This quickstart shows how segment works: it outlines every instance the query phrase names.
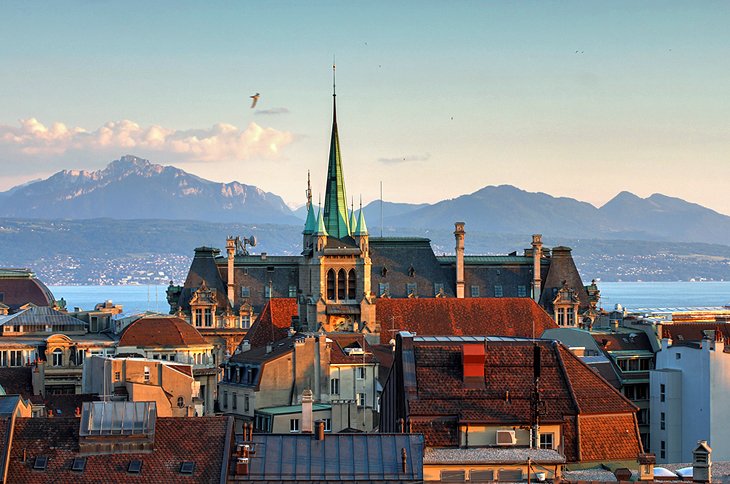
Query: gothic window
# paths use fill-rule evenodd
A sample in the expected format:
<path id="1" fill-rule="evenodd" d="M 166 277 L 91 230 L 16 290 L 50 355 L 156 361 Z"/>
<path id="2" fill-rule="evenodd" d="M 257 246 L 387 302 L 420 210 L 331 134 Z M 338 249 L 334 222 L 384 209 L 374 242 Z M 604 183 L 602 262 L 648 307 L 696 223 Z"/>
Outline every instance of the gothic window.
<path id="1" fill-rule="evenodd" d="M 354 269 L 351 269 L 348 274 L 348 282 L 347 299 L 354 300 L 356 297 L 355 292 L 356 294 L 356 274 Z"/>
<path id="2" fill-rule="evenodd" d="M 327 300 L 335 300 L 335 288 L 336 284 L 335 277 L 335 273 L 333 269 L 330 269 L 327 273 Z"/>
<path id="3" fill-rule="evenodd" d="M 346 293 L 346 274 L 344 269 L 339 269 L 337 276 L 337 298 L 344 301 Z"/>

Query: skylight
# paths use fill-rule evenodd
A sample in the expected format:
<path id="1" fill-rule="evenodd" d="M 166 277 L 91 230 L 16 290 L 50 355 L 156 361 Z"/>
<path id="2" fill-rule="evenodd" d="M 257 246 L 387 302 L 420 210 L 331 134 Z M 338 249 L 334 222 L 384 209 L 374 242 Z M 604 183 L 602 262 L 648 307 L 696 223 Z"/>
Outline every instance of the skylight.
<path id="1" fill-rule="evenodd" d="M 47 456 L 36 456 L 34 464 L 33 469 L 38 470 L 45 470 L 47 466 L 48 458 Z"/>
<path id="2" fill-rule="evenodd" d="M 195 462 L 189 461 L 185 461 L 181 463 L 180 469 L 180 473 L 183 474 L 191 474 L 194 472 L 195 466 Z"/>
<path id="3" fill-rule="evenodd" d="M 143 461 L 137 460 L 131 460 L 128 467 L 128 472 L 131 473 L 139 474 L 141 472 L 142 462 Z"/>
<path id="4" fill-rule="evenodd" d="M 74 458 L 72 465 L 72 470 L 78 472 L 83 472 L 85 468 L 86 462 L 86 458 L 84 457 L 76 457 L 78 458 Z"/>

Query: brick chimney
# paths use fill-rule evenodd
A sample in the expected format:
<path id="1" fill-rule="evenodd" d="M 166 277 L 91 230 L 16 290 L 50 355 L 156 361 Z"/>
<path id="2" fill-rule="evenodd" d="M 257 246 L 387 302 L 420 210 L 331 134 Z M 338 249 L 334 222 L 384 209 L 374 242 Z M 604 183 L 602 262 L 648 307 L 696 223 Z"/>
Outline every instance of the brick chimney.
<path id="1" fill-rule="evenodd" d="M 227 271 L 227 297 L 232 308 L 235 304 L 234 291 L 234 272 L 235 250 L 235 239 L 231 236 L 229 236 L 226 241 L 226 249 L 228 258 Z"/>
<path id="2" fill-rule="evenodd" d="M 535 302 L 539 302 L 541 293 L 541 270 L 542 248 L 543 246 L 541 238 L 541 234 L 534 234 L 532 238 L 533 273 L 533 298 Z"/>
<path id="3" fill-rule="evenodd" d="M 301 433 L 313 433 L 313 392 L 309 389 L 305 389 L 302 394 L 302 420 Z"/>
<path id="4" fill-rule="evenodd" d="M 464 222 L 455 222 L 455 231 L 454 231 L 456 246 L 455 244 L 456 264 L 456 298 L 464 298 L 464 242 L 465 232 L 464 228 L 465 224 Z"/>
<path id="5" fill-rule="evenodd" d="M 484 369 L 486 356 L 485 351 L 485 345 L 482 343 L 471 343 L 462 345 L 463 376 L 465 388 L 484 388 L 485 384 L 485 371 Z"/>

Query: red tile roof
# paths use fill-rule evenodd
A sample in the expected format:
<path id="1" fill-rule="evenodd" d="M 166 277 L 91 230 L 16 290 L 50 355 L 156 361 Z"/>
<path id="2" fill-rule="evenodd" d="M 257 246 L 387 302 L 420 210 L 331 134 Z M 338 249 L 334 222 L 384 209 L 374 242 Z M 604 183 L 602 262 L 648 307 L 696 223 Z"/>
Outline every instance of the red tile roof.
<path id="1" fill-rule="evenodd" d="M 80 418 L 21 418 L 16 420 L 10 463 L 8 471 L 8 482 L 185 482 L 220 482 L 224 453 L 229 426 L 228 417 L 190 417 L 186 418 L 157 418 L 156 423 L 154 449 L 151 453 L 89 455 L 83 472 L 71 471 L 72 460 L 79 455 L 79 432 Z M 184 461 L 192 461 L 196 463 L 193 476 L 185 477 L 179 473 L 180 465 Z M 130 460 L 142 460 L 141 474 L 136 475 L 127 473 L 127 468 Z M 48 463 L 45 471 L 33 470 L 35 458 L 40 455 L 48 456 Z M 24 449 L 27 455 L 26 462 L 22 462 Z"/>
<path id="2" fill-rule="evenodd" d="M 138 319 L 129 325 L 122 334 L 118 346 L 143 347 L 179 347 L 203 345 L 209 344 L 201 334 L 191 325 L 179 318 L 170 316 L 146 316 Z"/>
<path id="3" fill-rule="evenodd" d="M 556 324 L 548 314 L 530 298 L 438 298 L 386 299 L 377 299 L 377 319 L 381 327 L 381 343 L 387 344 L 397 331 L 403 330 L 422 335 L 478 335 L 530 337 L 534 334 L 539 336 L 547 329 L 557 328 Z"/>
<path id="4" fill-rule="evenodd" d="M 662 325 L 662 332 L 665 337 L 668 333 L 674 342 L 687 341 L 701 341 L 705 335 L 704 331 L 713 331 L 721 333 L 726 341 L 730 340 L 730 323 L 722 322 L 714 322 L 710 323 L 683 323 L 679 324 L 675 323 Z"/>
<path id="5" fill-rule="evenodd" d="M 596 342 L 607 351 L 632 351 L 643 350 L 653 352 L 650 341 L 646 333 L 642 331 L 628 332 L 621 331 L 617 333 L 597 332 L 591 333 Z"/>
<path id="6" fill-rule="evenodd" d="M 268 343 L 278 341 L 287 337 L 288 330 L 292 325 L 292 318 L 298 316 L 298 307 L 296 299 L 292 298 L 272 298 L 268 302 L 254 323 L 248 331 L 244 339 L 250 343 L 252 348 L 266 346 Z"/>
<path id="7" fill-rule="evenodd" d="M 463 380 L 461 342 L 419 341 L 415 339 L 413 343 L 416 383 L 416 396 L 408 399 L 408 415 L 412 423 L 412 431 L 424 433 L 427 446 L 457 446 L 457 421 L 506 425 L 528 424 L 530 420 L 530 401 L 533 384 L 533 343 L 529 341 L 487 341 L 485 352 L 485 375 L 483 388 L 466 387 Z M 563 345 L 543 340 L 538 342 L 541 347 L 541 367 L 540 390 L 547 407 L 542 422 L 559 424 L 576 415 L 582 419 L 597 416 L 591 423 L 599 431 L 594 435 L 581 428 L 579 440 L 575 428 L 567 428 L 566 457 L 569 461 L 577 461 L 578 446 L 602 452 L 601 460 L 620 460 L 633 451 L 634 459 L 642 450 L 638 438 L 635 406 Z M 598 440 L 628 433 L 632 436 L 614 451 L 604 449 Z M 616 427 L 608 432 L 599 425 Z"/>
<path id="8" fill-rule="evenodd" d="M 638 427 L 633 416 L 629 414 L 621 414 L 608 417 L 598 415 L 584 416 L 579 416 L 580 430 L 580 455 L 581 461 L 600 461 L 605 460 L 607 455 L 614 460 L 635 460 L 642 450 Z"/>
<path id="9" fill-rule="evenodd" d="M 351 333 L 328 333 L 327 338 L 332 340 L 330 355 L 330 362 L 333 364 L 370 364 L 377 363 L 377 359 L 373 353 L 373 349 L 365 340 L 364 335 L 360 335 Z M 365 354 L 349 355 L 344 350 L 349 347 L 363 348 Z"/>
<path id="10" fill-rule="evenodd" d="M 23 367 L 8 367 L 0 368 L 0 385 L 5 391 L 6 395 L 12 395 L 16 394 L 20 395 L 25 399 L 30 399 L 33 395 L 32 375 L 33 367 L 27 366 Z"/>

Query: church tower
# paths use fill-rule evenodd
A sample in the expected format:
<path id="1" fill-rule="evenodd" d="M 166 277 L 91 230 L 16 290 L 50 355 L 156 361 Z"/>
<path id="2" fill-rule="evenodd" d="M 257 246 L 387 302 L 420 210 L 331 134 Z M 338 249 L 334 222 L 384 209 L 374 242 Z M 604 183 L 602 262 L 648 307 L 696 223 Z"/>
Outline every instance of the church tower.
<path id="1" fill-rule="evenodd" d="M 336 106 L 336 94 L 333 87 L 333 118 L 326 183 L 324 206 L 319 208 L 315 221 L 314 209 L 311 205 L 311 191 L 308 187 L 308 212 L 303 234 L 303 259 L 299 274 L 300 283 L 299 308 L 299 331 L 347 331 L 375 333 L 375 302 L 370 289 L 371 262 L 369 251 L 369 239 L 362 207 L 356 220 L 354 212 L 348 213 L 347 201 L 337 125 Z"/>

